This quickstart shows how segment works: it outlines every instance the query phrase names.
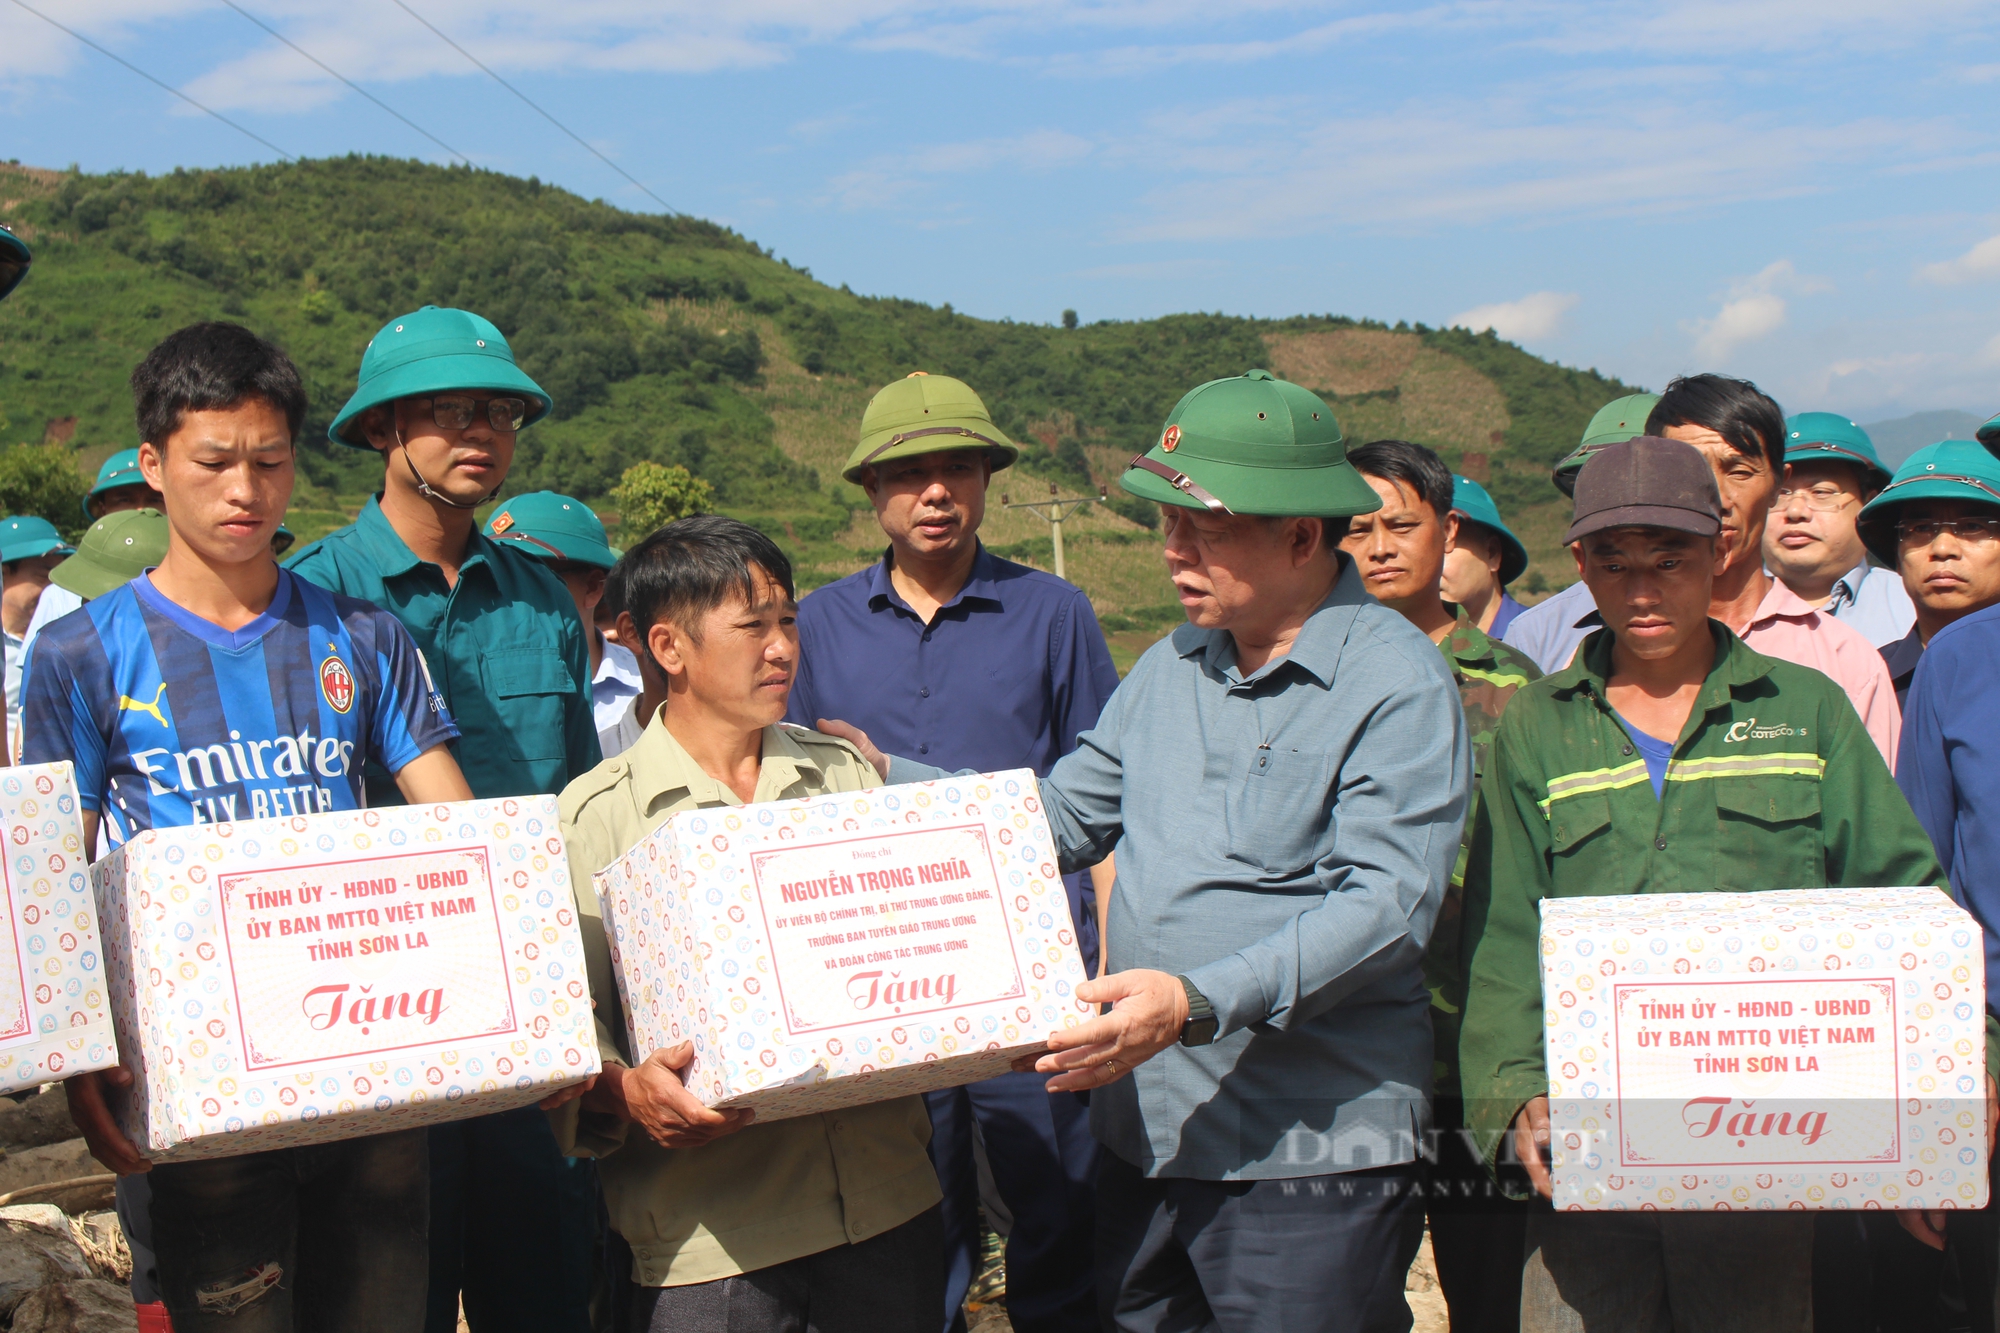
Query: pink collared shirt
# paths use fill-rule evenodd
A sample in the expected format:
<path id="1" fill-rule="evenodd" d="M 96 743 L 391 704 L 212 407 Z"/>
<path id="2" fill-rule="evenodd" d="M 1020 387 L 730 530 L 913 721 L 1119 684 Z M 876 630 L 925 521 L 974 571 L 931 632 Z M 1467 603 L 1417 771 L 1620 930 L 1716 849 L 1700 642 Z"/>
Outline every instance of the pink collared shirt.
<path id="1" fill-rule="evenodd" d="M 1895 770 L 1901 718 L 1891 677 L 1879 651 L 1858 630 L 1812 607 L 1775 577 L 1747 627 L 1731 626 L 1748 647 L 1767 656 L 1818 670 L 1843 688 L 1891 770 Z"/>

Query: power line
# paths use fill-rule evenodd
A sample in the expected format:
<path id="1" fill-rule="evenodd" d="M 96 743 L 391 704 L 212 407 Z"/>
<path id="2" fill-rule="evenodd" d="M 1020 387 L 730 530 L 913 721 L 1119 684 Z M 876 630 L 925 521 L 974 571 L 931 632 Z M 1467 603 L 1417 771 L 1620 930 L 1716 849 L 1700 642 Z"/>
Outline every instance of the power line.
<path id="1" fill-rule="evenodd" d="M 595 156 L 671 214 L 677 212 L 666 201 L 524 94 L 421 15 L 402 0 L 393 0 L 397 5 L 435 35 L 569 137 Z"/>
<path id="2" fill-rule="evenodd" d="M 12 0 L 17 6 L 64 32 L 83 44 L 121 65 L 167 92 L 269 149 L 289 161 L 294 160 L 294 156 L 236 122 L 231 120 L 88 38 L 20 0 Z"/>
<path id="3" fill-rule="evenodd" d="M 282 34 L 233 0 L 222 0 L 223 3 L 343 84 L 450 154 L 470 164 L 469 158 L 341 74 Z"/>

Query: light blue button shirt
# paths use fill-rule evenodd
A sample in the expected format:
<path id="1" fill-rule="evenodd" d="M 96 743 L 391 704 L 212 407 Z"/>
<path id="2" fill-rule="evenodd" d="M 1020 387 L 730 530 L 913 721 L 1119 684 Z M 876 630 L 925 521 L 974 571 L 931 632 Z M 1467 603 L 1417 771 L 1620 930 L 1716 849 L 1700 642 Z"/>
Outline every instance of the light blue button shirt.
<path id="1" fill-rule="evenodd" d="M 1410 1161 L 1427 1118 L 1432 1049 L 1422 959 L 1456 853 L 1471 784 L 1471 749 L 1459 694 L 1442 656 L 1425 636 L 1367 594 L 1351 561 L 1343 556 L 1341 577 L 1285 655 L 1243 676 L 1229 634 L 1185 625 L 1144 654 L 1072 753 L 1059 760 L 1041 786 L 1065 870 L 1094 863 L 1115 848 L 1118 874 L 1109 910 L 1109 970 L 1144 968 L 1186 975 L 1218 1013 L 1218 1039 L 1207 1047 L 1171 1047 L 1091 1097 L 1092 1130 L 1103 1144 L 1150 1175 L 1218 1179 L 1294 1178 Z M 890 780 L 905 783 L 942 774 L 898 756 Z"/>
<path id="2" fill-rule="evenodd" d="M 1899 573 L 1864 562 L 1835 583 L 1830 600 L 1821 611 L 1850 625 L 1870 641 L 1878 650 L 1906 637 L 1915 621 L 1914 607 Z"/>
<path id="3" fill-rule="evenodd" d="M 1502 642 L 1527 654 L 1545 674 L 1553 674 L 1567 666 L 1584 639 L 1603 624 L 1588 586 L 1578 581 L 1523 612 L 1512 621 L 1501 636 Z"/>

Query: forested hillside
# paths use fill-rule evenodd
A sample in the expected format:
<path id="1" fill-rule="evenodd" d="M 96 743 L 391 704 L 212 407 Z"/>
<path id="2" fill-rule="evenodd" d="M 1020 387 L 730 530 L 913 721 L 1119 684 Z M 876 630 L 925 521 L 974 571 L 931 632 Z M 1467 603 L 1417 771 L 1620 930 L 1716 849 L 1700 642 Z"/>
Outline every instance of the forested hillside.
<path id="1" fill-rule="evenodd" d="M 1113 483 L 1126 458 L 1149 443 L 1178 396 L 1198 382 L 1261 365 L 1325 394 L 1353 442 L 1396 433 L 1437 447 L 1455 467 L 1486 480 L 1537 559 L 1527 585 L 1569 581 L 1557 545 L 1563 507 L 1546 470 L 1574 444 L 1593 409 L 1630 388 L 1598 373 L 1554 366 L 1492 336 L 1311 315 L 1269 322 L 1205 313 L 1067 327 L 974 319 L 951 309 L 830 288 L 736 233 L 699 220 L 628 213 L 539 183 L 471 169 L 360 157 L 160 176 L 63 173 L 0 165 L 0 214 L 37 248 L 33 275 L 0 310 L 0 443 L 63 441 L 85 467 L 134 440 L 125 376 L 157 336 L 195 318 L 237 318 L 288 347 L 309 377 L 313 408 L 291 524 L 309 538 L 345 520 L 380 477 L 376 457 L 324 443 L 324 427 L 352 389 L 362 347 L 386 319 L 426 303 L 468 306 L 495 320 L 557 404 L 552 418 L 524 434 L 509 492 L 552 487 L 602 504 L 624 468 L 643 459 L 682 464 L 714 485 L 720 508 L 764 526 L 792 550 L 809 587 L 859 566 L 879 545 L 862 495 L 837 477 L 870 393 L 916 368 L 968 379 L 1029 455 L 995 487 L 1016 497 Z M 1091 509 L 1068 531 L 1069 572 L 1116 625 L 1175 619 L 1140 504 Z M 1025 514 L 991 518 L 989 543 L 1046 565 L 1049 529 Z"/>

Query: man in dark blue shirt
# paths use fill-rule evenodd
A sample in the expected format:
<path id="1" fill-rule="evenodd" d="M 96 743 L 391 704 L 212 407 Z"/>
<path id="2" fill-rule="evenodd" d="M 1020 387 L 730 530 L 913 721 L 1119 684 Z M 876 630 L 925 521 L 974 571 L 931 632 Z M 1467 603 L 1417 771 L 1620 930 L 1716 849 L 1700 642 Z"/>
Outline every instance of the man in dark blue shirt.
<path id="1" fill-rule="evenodd" d="M 1019 456 L 974 392 L 956 379 L 919 373 L 886 387 L 871 402 L 844 476 L 867 490 L 890 545 L 881 562 L 808 595 L 799 609 L 800 659 L 787 719 L 808 727 L 825 717 L 861 726 L 885 750 L 951 769 L 997 770 L 1027 766 L 1042 776 L 1092 727 L 1119 680 L 1088 599 L 1074 585 L 987 553 L 977 539 L 990 475 Z M 977 1261 L 979 1192 L 973 1152 L 975 1119 L 1000 1200 L 1011 1215 L 1006 1256 L 1009 1319 L 1021 1333 L 1096 1329 L 1092 1245 L 1096 1154 L 1084 1103 L 1071 1093 L 1048 1093 L 1037 1073 L 1012 1073 L 971 1086 L 929 1094 L 933 1158 L 942 1185 L 947 1267 L 945 1327 L 957 1320 Z M 1088 968 L 1094 968 L 1098 931 L 1096 895 L 1083 874 L 1068 878 L 1071 911 Z M 1109 860 L 1090 873 L 1109 892 Z"/>

